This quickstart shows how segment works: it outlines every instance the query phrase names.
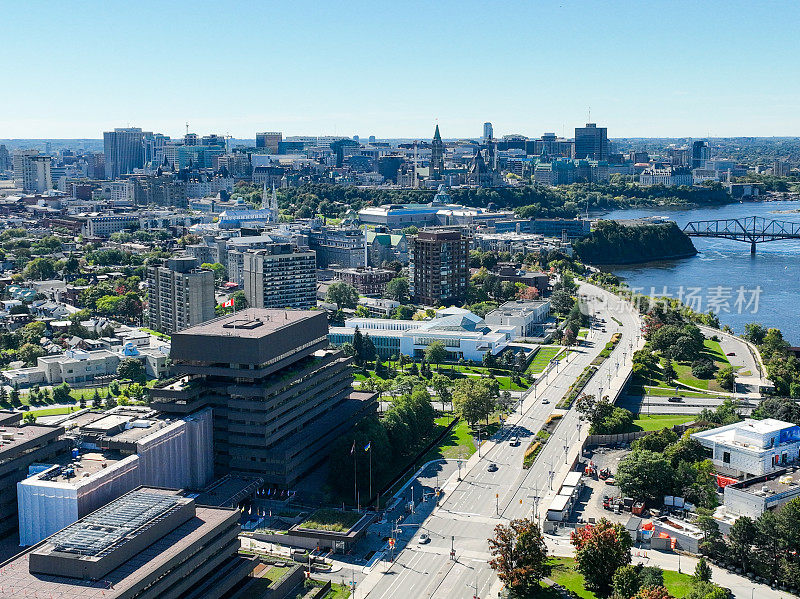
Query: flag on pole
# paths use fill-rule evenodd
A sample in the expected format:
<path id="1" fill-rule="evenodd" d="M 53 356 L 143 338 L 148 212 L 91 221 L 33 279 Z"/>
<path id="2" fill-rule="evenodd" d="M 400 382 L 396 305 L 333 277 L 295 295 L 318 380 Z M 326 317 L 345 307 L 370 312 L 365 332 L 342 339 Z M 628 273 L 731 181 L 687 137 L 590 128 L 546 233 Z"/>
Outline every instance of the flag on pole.
<path id="1" fill-rule="evenodd" d="M 371 442 L 372 441 L 368 442 L 366 446 L 364 448 L 365 453 L 371 449 Z"/>
<path id="2" fill-rule="evenodd" d="M 353 444 L 351 450 L 350 455 L 353 455 L 355 450 L 356 443 L 354 439 Z"/>
<path id="3" fill-rule="evenodd" d="M 234 300 L 232 296 L 231 298 L 221 304 L 222 308 L 234 307 Z"/>

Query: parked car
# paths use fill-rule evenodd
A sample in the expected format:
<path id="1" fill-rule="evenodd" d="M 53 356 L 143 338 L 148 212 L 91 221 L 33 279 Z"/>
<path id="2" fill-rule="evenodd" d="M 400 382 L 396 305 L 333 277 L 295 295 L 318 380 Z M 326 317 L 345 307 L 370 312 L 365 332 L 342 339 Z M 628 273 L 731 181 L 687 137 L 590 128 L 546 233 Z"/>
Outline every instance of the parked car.
<path id="1" fill-rule="evenodd" d="M 734 356 L 736 355 L 735 352 L 729 352 L 725 355 L 730 356 Z"/>
<path id="2" fill-rule="evenodd" d="M 430 543 L 431 540 L 428 534 L 424 533 L 420 535 L 418 542 L 420 544 L 425 544 Z"/>
<path id="3" fill-rule="evenodd" d="M 491 472 L 495 472 L 498 470 L 498 466 L 494 463 L 490 463 L 487 468 L 488 471 Z"/>

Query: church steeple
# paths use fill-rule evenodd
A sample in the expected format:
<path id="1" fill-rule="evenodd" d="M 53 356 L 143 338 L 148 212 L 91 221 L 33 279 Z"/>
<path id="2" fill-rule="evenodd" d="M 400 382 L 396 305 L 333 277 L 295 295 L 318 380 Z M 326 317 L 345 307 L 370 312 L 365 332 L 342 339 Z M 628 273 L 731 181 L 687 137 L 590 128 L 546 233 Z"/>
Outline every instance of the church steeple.
<path id="1" fill-rule="evenodd" d="M 435 180 L 441 179 L 444 169 L 444 145 L 440 133 L 438 124 L 437 123 L 434 135 L 431 145 L 431 157 L 430 164 L 431 178 Z"/>
<path id="2" fill-rule="evenodd" d="M 435 128 L 435 131 L 433 139 L 435 141 L 441 141 L 441 137 L 438 124 L 437 124 Z"/>

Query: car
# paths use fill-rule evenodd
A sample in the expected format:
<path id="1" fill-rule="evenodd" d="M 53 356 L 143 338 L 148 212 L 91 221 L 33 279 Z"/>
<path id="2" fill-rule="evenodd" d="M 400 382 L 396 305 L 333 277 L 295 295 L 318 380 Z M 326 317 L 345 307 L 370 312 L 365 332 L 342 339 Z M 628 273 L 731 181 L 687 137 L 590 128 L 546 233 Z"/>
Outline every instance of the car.
<path id="1" fill-rule="evenodd" d="M 543 398 L 545 399 L 542 399 L 542 404 L 546 404 L 545 405 L 550 403 L 550 402 L 547 398 Z"/>
<path id="2" fill-rule="evenodd" d="M 734 356 L 736 355 L 735 352 L 730 352 L 726 353 L 726 356 Z"/>
<path id="3" fill-rule="evenodd" d="M 513 436 L 509 441 L 509 445 L 513 447 L 519 446 L 520 444 L 519 438 L 517 436 Z"/>
<path id="4" fill-rule="evenodd" d="M 494 463 L 490 463 L 487 468 L 488 471 L 491 472 L 495 472 L 498 470 L 498 466 Z"/>
<path id="5" fill-rule="evenodd" d="M 430 543 L 431 540 L 428 534 L 424 533 L 422 533 L 419 538 L 418 540 L 418 544 L 425 544 Z"/>
<path id="6" fill-rule="evenodd" d="M 674 397 L 669 397 L 668 400 L 670 402 L 682 402 L 683 400 L 683 398 L 678 396 L 672 396 Z"/>

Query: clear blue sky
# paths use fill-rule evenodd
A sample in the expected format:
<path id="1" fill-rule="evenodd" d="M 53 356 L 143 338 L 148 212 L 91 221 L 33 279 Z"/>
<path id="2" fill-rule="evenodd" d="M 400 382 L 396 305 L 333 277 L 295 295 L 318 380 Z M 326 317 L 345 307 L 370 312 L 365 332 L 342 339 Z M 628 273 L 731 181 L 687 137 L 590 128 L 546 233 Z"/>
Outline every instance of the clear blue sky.
<path id="1" fill-rule="evenodd" d="M 69 2 L 0 0 L 2 87 L 0 93 L 0 138 L 101 137 L 104 129 L 131 125 L 176 136 L 183 133 L 186 120 L 197 134 L 214 132 L 252 138 L 257 130 L 279 130 L 286 134 L 331 134 L 388 137 L 430 137 L 437 118 L 444 137 L 480 136 L 483 121 L 493 121 L 495 134 L 567 133 L 585 121 L 590 106 L 592 120 L 608 127 L 610 137 L 677 136 L 800 135 L 800 1 L 543 2 L 443 1 L 439 2 L 371 1 L 301 2 L 141 1 Z"/>

